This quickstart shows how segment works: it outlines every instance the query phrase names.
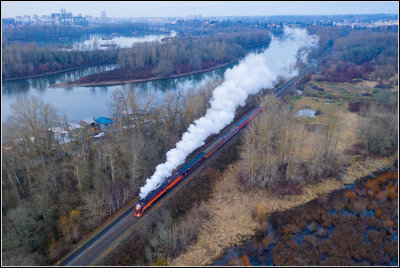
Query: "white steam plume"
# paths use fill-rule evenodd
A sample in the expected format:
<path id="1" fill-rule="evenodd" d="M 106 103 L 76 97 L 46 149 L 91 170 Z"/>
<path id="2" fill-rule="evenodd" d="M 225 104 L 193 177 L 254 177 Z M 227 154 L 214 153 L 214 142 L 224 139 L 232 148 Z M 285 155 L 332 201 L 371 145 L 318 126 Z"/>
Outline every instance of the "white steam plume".
<path id="1" fill-rule="evenodd" d="M 167 158 L 166 162 L 158 165 L 154 174 L 146 180 L 146 184 L 140 189 L 140 198 L 146 197 L 148 193 L 156 188 L 166 177 L 170 176 L 173 170 L 185 161 L 186 157 L 197 148 L 204 145 L 206 139 L 209 135 L 219 133 L 224 127 L 232 122 L 234 118 L 236 108 L 245 104 L 245 102 L 249 94 L 254 94 L 264 88 L 271 88 L 277 82 L 278 76 L 287 79 L 297 75 L 298 71 L 294 68 L 297 58 L 297 53 L 300 48 L 309 48 L 317 45 L 318 40 L 316 36 L 310 36 L 305 29 L 290 28 L 286 27 L 281 41 L 273 36 L 270 45 L 263 53 L 257 54 L 250 54 L 243 59 L 238 65 L 226 71 L 224 81 L 221 85 L 214 89 L 212 98 L 210 102 L 211 106 L 206 112 L 205 116 L 194 121 L 183 135 L 181 140 L 177 143 L 175 148 L 167 152 Z"/>

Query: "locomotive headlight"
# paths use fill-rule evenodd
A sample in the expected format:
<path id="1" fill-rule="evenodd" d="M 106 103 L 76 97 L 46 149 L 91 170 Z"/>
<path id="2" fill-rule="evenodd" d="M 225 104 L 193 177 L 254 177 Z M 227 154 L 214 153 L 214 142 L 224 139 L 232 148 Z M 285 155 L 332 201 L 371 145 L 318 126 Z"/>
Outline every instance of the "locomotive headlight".
<path id="1" fill-rule="evenodd" d="M 137 211 L 141 209 L 141 208 L 140 204 L 136 204 L 136 209 Z"/>

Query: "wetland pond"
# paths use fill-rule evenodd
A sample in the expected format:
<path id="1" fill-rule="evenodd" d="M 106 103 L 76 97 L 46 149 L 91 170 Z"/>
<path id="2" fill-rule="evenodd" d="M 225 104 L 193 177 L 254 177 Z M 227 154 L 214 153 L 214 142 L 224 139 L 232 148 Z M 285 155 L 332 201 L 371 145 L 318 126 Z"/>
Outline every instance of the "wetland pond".
<path id="1" fill-rule="evenodd" d="M 317 265 L 329 266 L 334 265 L 347 265 L 351 266 L 370 265 L 398 266 L 398 170 L 389 169 L 358 180 L 354 183 L 343 188 L 317 198 L 303 205 L 284 211 L 272 213 L 268 218 L 264 230 L 256 232 L 254 237 L 246 241 L 242 245 L 226 249 L 223 255 L 212 263 L 212 265 L 254 265 L 265 266 L 278 265 L 282 266 Z"/>

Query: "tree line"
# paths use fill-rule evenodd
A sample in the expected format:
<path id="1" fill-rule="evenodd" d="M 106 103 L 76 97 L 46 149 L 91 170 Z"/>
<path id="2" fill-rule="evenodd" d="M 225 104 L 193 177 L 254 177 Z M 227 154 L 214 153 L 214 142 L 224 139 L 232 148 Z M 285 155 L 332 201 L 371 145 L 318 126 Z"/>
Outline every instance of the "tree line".
<path id="1" fill-rule="evenodd" d="M 398 72 L 398 39 L 397 41 L 398 32 L 396 28 L 380 29 L 352 29 L 349 27 L 341 30 L 332 41 L 333 45 L 333 52 L 328 55 L 321 65 L 321 69 L 320 74 L 317 79 L 322 80 L 336 82 L 348 82 L 354 79 L 367 79 L 381 82 L 390 78 Z"/>
<path id="2" fill-rule="evenodd" d="M 16 44 L 8 45 L 3 43 L 2 60 L 2 71 L 3 79 L 15 78 L 42 74 L 52 72 L 60 71 L 72 68 L 88 67 L 89 66 L 107 64 L 112 64 L 117 62 L 119 49 L 113 48 L 102 50 L 97 47 L 89 46 L 83 47 L 79 50 L 75 49 L 71 50 L 67 50 L 62 48 L 51 48 L 38 46 L 34 43 L 30 43 L 24 44 L 22 43 L 17 45 Z"/>
<path id="3" fill-rule="evenodd" d="M 123 51 L 119 56 L 119 63 L 123 69 L 127 68 L 133 70 L 146 69 L 150 67 L 156 68 L 153 73 L 167 75 L 173 72 L 173 68 L 182 65 L 189 65 L 192 69 L 197 70 L 201 68 L 201 64 L 210 61 L 218 63 L 229 61 L 238 57 L 243 56 L 244 52 L 244 47 L 259 44 L 268 44 L 270 41 L 270 34 L 266 31 L 249 31 L 251 32 L 237 34 L 233 33 L 229 34 L 222 34 L 200 38 L 182 38 L 170 43 L 156 43 L 152 45 L 144 44 L 136 44 L 131 49 Z"/>
<path id="4" fill-rule="evenodd" d="M 121 49 L 118 55 L 118 64 L 119 68 L 109 71 L 105 74 L 94 74 L 80 79 L 79 82 L 97 82 L 110 80 L 141 79 L 156 76 L 166 76 L 187 73 L 208 68 L 213 67 L 219 64 L 226 63 L 244 56 L 246 47 L 258 45 L 268 45 L 271 39 L 270 34 L 264 30 L 258 30 L 245 33 L 227 33 L 215 35 L 198 37 L 182 37 L 169 42 L 137 43 L 126 49 Z"/>
<path id="5" fill-rule="evenodd" d="M 186 36 L 192 36 L 213 35 L 223 33 L 242 33 L 247 32 L 250 30 L 266 29 L 265 25 L 261 25 L 251 22 L 240 20 L 225 20 L 221 21 L 215 20 L 179 20 L 173 23 L 165 23 L 164 25 L 165 29 L 177 31 L 179 35 Z"/>
<path id="6" fill-rule="evenodd" d="M 64 25 L 19 25 L 18 27 L 8 28 L 3 28 L 3 42 L 14 41 L 28 42 L 37 41 L 42 41 L 47 39 L 70 38 L 76 38 L 88 34 L 108 34 L 115 33 L 132 35 L 133 32 L 141 34 L 147 33 L 161 33 L 160 27 L 155 25 L 151 25 L 147 23 L 136 22 L 136 23 L 103 24 L 87 27 Z"/>

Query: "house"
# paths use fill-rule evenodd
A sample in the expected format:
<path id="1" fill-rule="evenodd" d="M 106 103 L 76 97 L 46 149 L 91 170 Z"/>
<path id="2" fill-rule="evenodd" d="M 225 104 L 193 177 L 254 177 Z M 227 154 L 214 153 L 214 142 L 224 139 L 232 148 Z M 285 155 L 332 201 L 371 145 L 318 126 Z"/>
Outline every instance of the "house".
<path id="1" fill-rule="evenodd" d="M 95 121 L 93 119 L 89 118 L 83 120 L 79 123 L 83 126 L 86 127 L 92 126 L 93 128 L 95 124 Z"/>
<path id="2" fill-rule="evenodd" d="M 47 129 L 53 133 L 53 136 L 56 142 L 60 144 L 65 144 L 70 142 L 74 139 L 70 139 L 69 134 L 66 130 L 60 127 L 55 127 Z"/>
<path id="3" fill-rule="evenodd" d="M 68 127 L 71 131 L 72 130 L 83 128 L 80 124 L 74 123 L 68 123 Z"/>
<path id="4" fill-rule="evenodd" d="M 95 120 L 91 119 L 92 118 L 88 118 L 83 120 L 80 122 L 80 126 L 81 125 L 86 128 L 91 128 L 92 133 L 97 134 L 100 132 L 96 124 Z"/>
<path id="5" fill-rule="evenodd" d="M 96 125 L 101 130 L 105 130 L 109 128 L 110 124 L 114 123 L 113 122 L 110 118 L 102 117 L 98 117 L 100 118 L 95 119 Z"/>

